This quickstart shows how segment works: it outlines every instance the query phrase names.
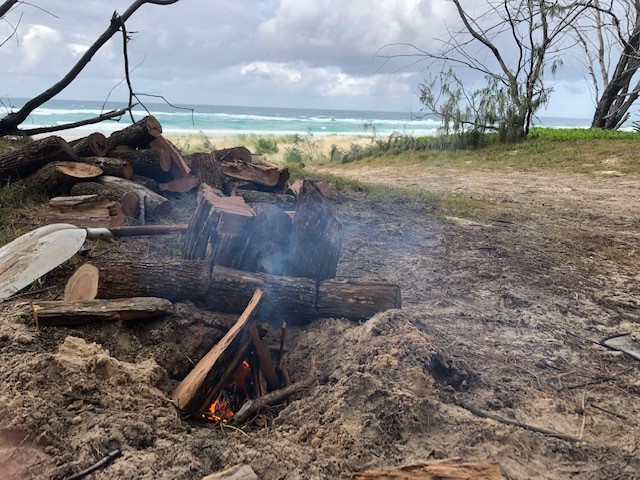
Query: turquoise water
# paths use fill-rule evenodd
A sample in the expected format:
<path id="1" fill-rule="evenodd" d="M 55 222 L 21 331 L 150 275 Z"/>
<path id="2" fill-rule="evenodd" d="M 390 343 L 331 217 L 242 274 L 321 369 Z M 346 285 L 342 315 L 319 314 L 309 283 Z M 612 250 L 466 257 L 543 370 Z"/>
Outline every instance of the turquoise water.
<path id="1" fill-rule="evenodd" d="M 383 137 L 396 132 L 418 136 L 434 134 L 440 123 L 434 118 L 417 118 L 409 112 L 389 112 L 248 107 L 194 105 L 179 105 L 193 110 L 176 109 L 165 104 L 150 104 L 146 107 L 162 123 L 164 133 L 183 134 L 197 134 L 201 132 L 211 136 L 246 134 L 281 134 L 348 135 L 372 135 L 373 129 Z M 96 116 L 105 111 L 121 107 L 118 103 L 109 103 L 103 108 L 103 102 L 86 101 L 54 100 L 35 110 L 22 127 L 27 128 L 62 124 L 77 121 Z M 538 124 L 554 127 L 589 127 L 589 119 L 541 118 Z M 98 130 L 106 133 L 123 128 L 131 122 L 128 116 L 118 121 L 109 121 L 83 127 L 77 130 L 89 132 Z M 148 113 L 141 107 L 136 107 L 133 112 L 137 120 Z M 13 100 L 13 107 L 20 107 L 25 100 Z"/>

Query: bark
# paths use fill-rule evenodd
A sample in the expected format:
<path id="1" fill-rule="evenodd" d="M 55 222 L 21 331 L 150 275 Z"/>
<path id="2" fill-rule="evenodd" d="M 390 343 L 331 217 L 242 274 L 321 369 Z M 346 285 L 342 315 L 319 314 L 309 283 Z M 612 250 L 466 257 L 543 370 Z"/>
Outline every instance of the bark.
<path id="1" fill-rule="evenodd" d="M 143 186 L 156 193 L 159 193 L 159 185 L 157 181 L 151 178 L 141 175 L 134 174 L 131 180 Z"/>
<path id="2" fill-rule="evenodd" d="M 441 480 L 445 479 L 452 480 L 504 480 L 505 478 L 499 466 L 495 461 L 487 460 L 466 461 L 445 459 L 447 460 L 432 460 L 420 464 L 405 466 L 398 469 L 382 470 L 372 470 L 364 472 L 352 473 L 344 478 L 355 480 Z"/>
<path id="3" fill-rule="evenodd" d="M 232 179 L 251 182 L 268 187 L 279 189 L 284 191 L 286 182 L 289 178 L 288 168 L 269 164 L 253 164 L 235 160 L 233 161 L 226 161 L 221 163 L 221 171 L 223 175 Z"/>
<path id="4" fill-rule="evenodd" d="M 284 319 L 293 324 L 296 320 L 305 322 L 317 318 L 316 303 L 316 285 L 313 280 L 304 278 L 295 278 L 248 272 L 215 266 L 211 274 L 209 288 L 202 305 L 217 311 L 232 313 L 241 312 L 257 287 L 265 292 L 265 298 L 258 314 L 258 318 L 265 321 L 280 323 Z"/>
<path id="5" fill-rule="evenodd" d="M 252 163 L 252 154 L 247 148 L 243 147 L 233 147 L 235 148 L 230 148 L 218 150 L 212 152 L 220 162 L 236 161 L 240 161 L 248 163 Z"/>
<path id="6" fill-rule="evenodd" d="M 276 275 L 284 275 L 290 258 L 290 247 L 292 228 L 292 222 L 290 217 L 275 205 L 263 204 L 256 204 L 253 209 L 255 216 L 250 226 L 249 238 L 241 261 L 238 267 L 241 270 L 266 273 Z"/>
<path id="7" fill-rule="evenodd" d="M 248 190 L 236 189 L 235 194 L 242 197 L 249 204 L 261 203 L 274 205 L 283 210 L 295 210 L 295 203 L 296 199 L 293 195 L 259 191 L 253 190 Z"/>
<path id="8" fill-rule="evenodd" d="M 89 156 L 85 157 L 79 157 L 78 161 L 84 163 L 94 165 L 102 169 L 105 175 L 108 175 L 120 177 L 131 180 L 133 177 L 133 168 L 127 161 L 119 158 L 113 158 L 101 156 Z"/>
<path id="9" fill-rule="evenodd" d="M 223 185 L 220 162 L 214 153 L 194 153 L 184 157 L 184 159 L 191 169 L 193 175 L 195 175 L 201 183 L 205 183 L 215 188 L 221 189 Z"/>
<path id="10" fill-rule="evenodd" d="M 251 341 L 248 329 L 252 324 L 253 317 L 259 306 L 263 296 L 263 292 L 257 288 L 237 322 L 225 335 L 198 363 L 195 367 L 176 388 L 172 394 L 172 399 L 177 408 L 191 414 L 205 412 L 222 391 L 246 355 Z"/>
<path id="11" fill-rule="evenodd" d="M 190 221 L 183 252 L 183 259 L 205 259 L 212 265 L 217 264 L 229 267 L 237 267 L 241 263 L 248 239 L 249 227 L 254 215 L 252 210 L 244 202 L 241 197 L 222 197 L 210 186 L 203 184 L 198 193 L 199 198 L 197 207 Z"/>
<path id="12" fill-rule="evenodd" d="M 33 304 L 33 314 L 37 327 L 50 326 L 67 326 L 91 323 L 101 321 L 127 321 L 148 319 L 171 314 L 173 305 L 167 300 L 159 298 L 142 297 L 111 300 L 89 300 L 72 302 L 64 301 L 43 301 Z"/>
<path id="13" fill-rule="evenodd" d="M 130 164 L 133 170 L 134 174 L 146 176 L 163 181 L 167 181 L 171 179 L 169 172 L 171 165 L 171 159 L 168 154 L 148 148 L 146 149 L 133 149 L 129 150 L 121 149 L 113 149 L 108 152 L 109 157 L 125 160 Z"/>
<path id="14" fill-rule="evenodd" d="M 188 173 L 187 175 L 177 178 L 166 183 L 160 183 L 159 186 L 160 191 L 164 192 L 166 191 L 176 193 L 185 193 L 190 191 L 200 185 L 200 181 L 194 176 Z"/>
<path id="15" fill-rule="evenodd" d="M 209 271 L 208 266 L 205 262 L 168 259 L 160 260 L 103 260 L 95 261 L 90 264 L 97 268 L 97 274 L 83 275 L 83 281 L 90 285 L 90 290 L 96 289 L 96 298 L 126 298 L 134 296 L 148 296 L 164 298 L 174 302 L 188 299 L 195 300 L 204 298 L 208 289 L 209 281 Z M 94 270 L 83 266 L 87 270 Z"/>
<path id="16" fill-rule="evenodd" d="M 253 349 L 259 361 L 261 370 L 263 373 L 267 383 L 268 391 L 278 390 L 281 386 L 275 370 L 275 367 L 268 347 L 265 342 L 261 339 L 257 329 L 254 325 L 248 328 L 248 332 L 250 336 Z"/>
<path id="17" fill-rule="evenodd" d="M 84 195 L 98 195 L 120 202 L 123 213 L 129 217 L 136 218 L 139 212 L 139 200 L 137 194 L 131 191 L 122 189 L 114 189 L 96 182 L 84 182 L 80 183 L 76 183 L 70 190 L 71 195 L 77 196 Z"/>
<path id="18" fill-rule="evenodd" d="M 158 136 L 151 141 L 149 146 L 153 149 L 163 153 L 165 156 L 168 155 L 171 161 L 170 169 L 169 170 L 174 179 L 190 174 L 190 169 L 175 146 L 169 141 L 162 136 Z"/>
<path id="19" fill-rule="evenodd" d="M 323 317 L 344 317 L 356 320 L 367 320 L 376 313 L 392 309 L 401 308 L 401 292 L 398 284 L 352 280 L 343 281 L 337 280 L 325 280 L 319 284 L 317 306 L 319 315 Z"/>
<path id="20" fill-rule="evenodd" d="M 127 216 L 122 212 L 122 206 L 117 202 L 98 195 L 93 195 L 88 195 L 61 197 L 52 198 L 49 202 L 51 212 L 47 217 L 47 221 L 51 223 L 69 223 L 81 227 L 115 227 L 121 225 Z"/>
<path id="21" fill-rule="evenodd" d="M 26 190 L 47 195 L 51 195 L 61 193 L 67 193 L 74 184 L 81 181 L 99 177 L 103 172 L 99 167 L 92 165 L 78 162 L 64 161 L 60 161 L 47 164 L 20 182 Z"/>
<path id="22" fill-rule="evenodd" d="M 94 157 L 92 156 L 102 157 L 106 156 L 109 146 L 107 138 L 101 133 L 95 132 L 85 137 L 69 142 L 73 149 L 79 157 Z"/>
<path id="23" fill-rule="evenodd" d="M 47 164 L 56 161 L 75 161 L 78 157 L 69 144 L 61 138 L 56 136 L 50 136 L 11 150 L 8 150 L 0 155 L 0 182 L 4 182 L 8 180 L 23 177 L 37 170 Z"/>
<path id="24" fill-rule="evenodd" d="M 109 145 L 109 150 L 113 149 L 121 145 L 125 145 L 133 147 L 148 148 L 151 141 L 162 134 L 162 127 L 155 117 L 148 115 L 139 121 L 130 125 L 123 129 L 112 133 L 108 139 Z"/>
<path id="25" fill-rule="evenodd" d="M 114 14 L 108 27 L 92 45 L 85 52 L 76 63 L 62 79 L 45 91 L 28 101 L 22 108 L 15 112 L 10 113 L 0 120 L 0 135 L 12 134 L 18 132 L 18 126 L 26 120 L 31 113 L 35 109 L 54 97 L 68 86 L 88 64 L 96 53 L 120 28 L 141 6 L 147 3 L 162 5 L 169 5 L 177 2 L 179 0 L 135 0 L 122 15 Z"/>
<path id="26" fill-rule="evenodd" d="M 342 245 L 344 227 L 334 214 L 331 208 L 313 182 L 305 180 L 298 197 L 297 208 L 293 220 L 292 252 L 287 275 L 311 278 L 317 281 L 335 277 Z"/>
<path id="27" fill-rule="evenodd" d="M 136 183 L 122 178 L 104 175 L 97 179 L 99 183 L 108 187 L 110 191 L 132 192 L 136 194 L 139 199 L 144 199 L 144 203 L 145 211 L 147 216 L 163 216 L 169 214 L 172 209 L 172 204 L 168 199 Z"/>

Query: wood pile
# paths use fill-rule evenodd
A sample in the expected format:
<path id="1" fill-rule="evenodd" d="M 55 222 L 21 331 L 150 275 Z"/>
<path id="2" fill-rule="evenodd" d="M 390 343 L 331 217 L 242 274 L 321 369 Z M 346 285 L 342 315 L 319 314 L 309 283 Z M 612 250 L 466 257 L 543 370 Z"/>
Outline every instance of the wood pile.
<path id="1" fill-rule="evenodd" d="M 287 322 L 304 321 L 330 316 L 364 320 L 381 311 L 401 307 L 400 286 L 384 282 L 335 278 L 342 248 L 344 227 L 327 199 L 331 192 L 326 184 L 304 180 L 289 184 L 289 169 L 263 161 L 254 162 L 250 151 L 243 147 L 182 156 L 176 147 L 162 135 L 162 127 L 154 117 L 148 116 L 106 138 L 98 132 L 69 143 L 56 136 L 38 140 L 0 156 L 0 182 L 18 181 L 26 188 L 51 196 L 49 220 L 88 228 L 88 238 L 111 238 L 115 236 L 184 232 L 182 258 L 97 260 L 83 265 L 68 280 L 62 301 L 35 302 L 32 313 L 38 327 L 67 326 L 102 321 L 127 321 L 152 318 L 172 313 L 172 302 L 189 299 L 201 308 L 241 314 L 240 319 L 197 365 L 173 392 L 173 401 L 181 411 L 204 418 L 243 423 L 267 406 L 281 403 L 294 393 L 315 384 L 313 372 L 306 379 L 293 384 L 281 361 Z M 171 195 L 193 192 L 198 201 L 187 225 L 144 225 L 147 219 L 166 216 L 172 211 Z M 263 338 L 269 325 L 256 322 L 282 323 L 280 352 L 275 362 Z M 229 398 L 228 385 L 243 375 L 251 375 L 244 388 L 244 397 Z M 137 218 L 141 227 L 121 227 L 128 217 Z"/>

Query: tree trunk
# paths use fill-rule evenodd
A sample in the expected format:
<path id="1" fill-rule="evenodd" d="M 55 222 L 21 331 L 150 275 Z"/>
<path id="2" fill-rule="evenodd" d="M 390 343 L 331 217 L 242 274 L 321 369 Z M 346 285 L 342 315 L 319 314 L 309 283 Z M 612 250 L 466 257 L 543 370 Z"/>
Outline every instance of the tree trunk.
<path id="1" fill-rule="evenodd" d="M 162 136 L 158 136 L 149 143 L 151 148 L 160 152 L 165 152 L 164 155 L 169 155 L 171 162 L 170 168 L 169 170 L 174 179 L 190 174 L 190 169 L 175 146 L 169 141 Z"/>
<path id="2" fill-rule="evenodd" d="M 197 207 L 190 221 L 183 252 L 183 259 L 205 259 L 212 265 L 217 264 L 228 267 L 236 267 L 241 263 L 248 239 L 249 227 L 254 215 L 252 209 L 245 204 L 243 199 L 239 197 L 220 197 L 216 191 L 210 186 L 203 184 L 198 193 L 199 198 Z"/>
<path id="3" fill-rule="evenodd" d="M 112 191 L 132 192 L 136 194 L 140 200 L 144 199 L 144 204 L 146 215 L 159 216 L 163 216 L 169 214 L 172 209 L 172 204 L 168 199 L 136 183 L 122 178 L 104 175 L 98 178 L 99 183 L 106 186 Z"/>
<path id="4" fill-rule="evenodd" d="M 247 354 L 251 341 L 248 329 L 251 325 L 252 319 L 260 304 L 264 293 L 258 288 L 254 293 L 236 324 L 224 336 L 198 363 L 172 393 L 172 399 L 177 408 L 187 413 L 194 414 L 207 411 L 209 407 L 220 394 Z"/>
<path id="5" fill-rule="evenodd" d="M 105 185 L 95 182 L 84 182 L 80 183 L 76 183 L 70 190 L 71 195 L 77 196 L 86 195 L 99 195 L 109 199 L 114 200 L 120 203 L 123 213 L 129 217 L 136 218 L 139 213 L 139 198 L 135 192 L 122 189 L 112 189 Z"/>
<path id="6" fill-rule="evenodd" d="M 250 227 L 249 237 L 244 254 L 238 268 L 242 270 L 266 273 L 276 275 L 284 275 L 289 261 L 292 224 L 291 218 L 282 210 L 274 205 L 264 204 L 256 204 L 253 208 L 255 215 Z"/>
<path id="7" fill-rule="evenodd" d="M 216 266 L 211 273 L 210 284 L 203 304 L 217 311 L 233 313 L 241 312 L 251 297 L 256 288 L 264 290 L 265 298 L 258 314 L 259 319 L 279 324 L 284 318 L 288 323 L 295 320 L 308 321 L 317 317 L 316 307 L 316 284 L 312 279 L 286 277 L 248 272 Z"/>
<path id="8" fill-rule="evenodd" d="M 164 192 L 166 191 L 176 193 L 185 193 L 190 191 L 200 185 L 200 181 L 194 176 L 188 173 L 187 175 L 177 178 L 166 183 L 160 183 L 159 186 L 160 191 Z"/>
<path id="9" fill-rule="evenodd" d="M 123 224 L 126 216 L 122 211 L 121 205 L 117 202 L 98 195 L 90 195 L 59 197 L 52 198 L 49 202 L 51 212 L 47 217 L 47 221 L 51 223 L 69 223 L 81 227 L 115 227 Z"/>
<path id="10" fill-rule="evenodd" d="M 51 195 L 61 193 L 67 193 L 73 184 L 81 181 L 98 177 L 103 173 L 99 167 L 92 165 L 78 162 L 64 161 L 47 164 L 20 182 L 26 190 L 46 195 Z"/>
<path id="11" fill-rule="evenodd" d="M 105 157 L 110 146 L 107 139 L 102 133 L 95 132 L 85 137 L 69 142 L 76 154 L 80 157 Z"/>
<path id="12" fill-rule="evenodd" d="M 133 168 L 127 161 L 119 158 L 112 158 L 100 156 L 90 156 L 86 157 L 79 157 L 78 161 L 84 163 L 94 165 L 102 169 L 105 175 L 108 175 L 120 177 L 131 180 L 133 177 Z"/>
<path id="13" fill-rule="evenodd" d="M 192 174 L 196 176 L 201 183 L 205 183 L 215 188 L 221 189 L 223 185 L 220 162 L 214 153 L 194 153 L 184 157 L 185 162 L 188 164 L 192 171 Z"/>
<path id="14" fill-rule="evenodd" d="M 90 300 L 74 302 L 60 301 L 42 301 L 33 304 L 33 316 L 38 327 L 49 326 L 67 326 L 85 324 L 100 321 L 127 321 L 148 319 L 171 314 L 173 309 L 170 301 L 161 298 L 142 297 L 111 300 Z"/>
<path id="15" fill-rule="evenodd" d="M 311 278 L 317 281 L 335 277 L 343 240 L 343 225 L 335 216 L 331 208 L 313 182 L 305 180 L 298 197 L 296 210 L 293 220 L 292 253 L 287 275 Z"/>
<path id="16" fill-rule="evenodd" d="M 151 149 L 126 150 L 122 149 L 115 149 L 108 152 L 109 157 L 125 160 L 130 164 L 133 170 L 134 174 L 142 175 L 163 181 L 167 181 L 171 179 L 169 172 L 171 165 L 171 158 L 164 153 Z"/>
<path id="17" fill-rule="evenodd" d="M 252 163 L 252 154 L 247 148 L 243 147 L 234 147 L 232 148 L 217 150 L 212 152 L 220 162 L 236 161 L 240 161 L 248 163 Z"/>
<path id="18" fill-rule="evenodd" d="M 75 161 L 78 157 L 69 144 L 61 138 L 56 136 L 49 136 L 17 148 L 8 150 L 0 155 L 0 182 L 4 182 L 7 180 L 23 177 L 37 170 L 47 164 L 56 161 Z"/>
<path id="19" fill-rule="evenodd" d="M 159 193 L 159 185 L 157 181 L 151 178 L 145 176 L 139 175 L 134 174 L 131 180 L 143 186 L 156 193 Z"/>
<path id="20" fill-rule="evenodd" d="M 113 149 L 121 145 L 125 145 L 137 148 L 148 148 L 151 141 L 162 134 L 162 127 L 155 117 L 148 115 L 141 120 L 121 130 L 112 133 L 108 139 L 109 145 L 109 150 Z"/>
<path id="21" fill-rule="evenodd" d="M 317 306 L 319 315 L 323 317 L 344 317 L 356 320 L 367 320 L 376 313 L 392 309 L 400 309 L 402 304 L 400 287 L 396 284 L 355 280 L 325 280 L 319 284 Z"/>
<path id="22" fill-rule="evenodd" d="M 269 164 L 254 164 L 241 161 L 226 161 L 221 163 L 221 171 L 224 176 L 238 180 L 251 182 L 282 191 L 284 191 L 286 182 L 289 178 L 288 168 Z"/>
<path id="23" fill-rule="evenodd" d="M 95 261 L 88 265 L 96 267 L 97 271 L 84 265 L 78 269 L 78 276 L 73 275 L 68 282 L 65 290 L 75 291 L 79 288 L 97 292 L 95 298 L 125 298 L 135 296 L 148 296 L 165 298 L 174 302 L 187 299 L 196 300 L 204 298 L 209 287 L 209 267 L 205 262 L 174 259 L 164 259 L 160 260 L 103 260 Z M 81 280 L 85 286 L 76 287 Z"/>

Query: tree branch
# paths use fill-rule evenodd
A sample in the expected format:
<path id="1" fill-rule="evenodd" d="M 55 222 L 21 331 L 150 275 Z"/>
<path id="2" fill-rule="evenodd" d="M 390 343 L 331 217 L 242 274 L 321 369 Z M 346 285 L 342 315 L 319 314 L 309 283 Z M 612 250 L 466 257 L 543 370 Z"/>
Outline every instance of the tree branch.
<path id="1" fill-rule="evenodd" d="M 132 109 L 137 104 L 133 104 L 123 109 L 110 111 L 93 118 L 65 124 L 53 126 L 28 129 L 21 129 L 17 132 L 23 135 L 35 135 L 65 130 L 78 127 L 102 122 L 103 121 L 122 116 Z"/>

